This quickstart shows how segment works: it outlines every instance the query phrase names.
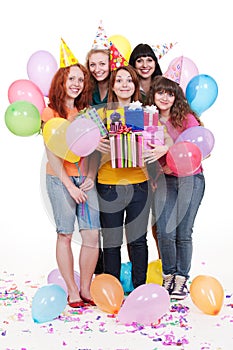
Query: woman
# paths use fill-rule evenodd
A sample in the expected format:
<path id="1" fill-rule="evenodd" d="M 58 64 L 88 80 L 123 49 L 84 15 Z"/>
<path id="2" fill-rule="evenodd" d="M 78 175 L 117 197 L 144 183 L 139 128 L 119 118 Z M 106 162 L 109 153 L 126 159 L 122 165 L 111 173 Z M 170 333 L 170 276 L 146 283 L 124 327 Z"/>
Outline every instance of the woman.
<path id="1" fill-rule="evenodd" d="M 92 100 L 91 104 L 96 108 L 103 107 L 107 102 L 110 72 L 109 57 L 109 50 L 105 49 L 91 49 L 87 55 L 86 62 L 86 66 L 89 71 L 91 79 L 92 85 Z"/>
<path id="2" fill-rule="evenodd" d="M 133 50 L 130 56 L 129 60 L 129 64 L 136 69 L 137 73 L 139 77 L 140 85 L 140 89 L 142 98 L 142 102 L 145 103 L 148 94 L 152 83 L 155 76 L 162 75 L 162 72 L 156 56 L 152 48 L 148 44 L 144 44 L 140 43 Z"/>
<path id="3" fill-rule="evenodd" d="M 110 153 L 102 155 L 100 167 L 97 175 L 97 188 L 99 195 L 101 225 L 103 234 L 104 272 L 112 275 L 120 280 L 121 260 L 121 246 L 123 242 L 123 232 L 125 228 L 126 237 L 130 259 L 132 263 L 132 279 L 134 288 L 145 283 L 148 263 L 147 229 L 151 200 L 148 182 L 148 175 L 145 167 L 123 168 L 112 168 Z M 125 66 L 112 71 L 109 84 L 108 101 L 108 110 L 129 106 L 130 103 L 139 99 L 139 82 L 136 71 L 130 66 Z"/>
<path id="4" fill-rule="evenodd" d="M 90 286 L 92 279 L 98 256 L 98 231 L 100 227 L 99 218 L 98 198 L 94 185 L 96 173 L 96 164 L 88 162 L 88 158 L 81 158 L 78 164 L 74 164 L 60 158 L 54 154 L 46 147 L 48 161 L 46 171 L 46 184 L 53 211 L 57 234 L 56 257 L 59 270 L 67 286 L 68 296 L 67 300 L 70 307 L 82 307 L 87 303 L 94 305 L 90 293 Z M 89 80 L 89 76 L 88 72 L 84 66 L 78 63 L 71 66 L 59 69 L 56 73 L 52 81 L 48 97 L 49 101 L 48 107 L 44 111 L 42 115 L 43 126 L 49 119 L 58 117 L 64 118 L 72 122 L 79 111 L 88 106 L 90 99 Z M 74 280 L 74 259 L 71 245 L 76 215 L 82 240 L 79 259 L 80 275 L 80 292 Z"/>
<path id="5" fill-rule="evenodd" d="M 110 71 L 109 58 L 110 52 L 106 49 L 92 48 L 87 55 L 86 62 L 86 66 L 90 74 L 91 86 L 91 105 L 97 109 L 99 109 L 105 106 L 107 102 L 109 85 Z M 103 272 L 103 254 L 101 246 L 101 239 L 99 236 L 99 256 L 95 271 L 96 275 Z M 106 146 L 108 152 L 108 140 L 104 137 L 102 145 Z"/>
<path id="6" fill-rule="evenodd" d="M 164 276 L 164 285 L 173 299 L 182 299 L 186 297 L 187 293 L 187 287 L 186 283 L 189 277 L 189 272 L 191 267 L 192 253 L 192 235 L 194 222 L 204 194 L 205 186 L 205 181 L 201 165 L 191 176 L 181 176 L 172 172 L 165 161 L 162 165 L 163 175 L 160 175 L 157 182 L 157 189 L 154 198 L 154 213 L 157 225 L 157 234 Z M 150 104 L 155 104 L 159 111 L 159 119 L 161 124 L 165 125 L 174 142 L 181 133 L 186 129 L 191 127 L 200 125 L 200 121 L 195 114 L 190 108 L 184 95 L 182 88 L 175 82 L 162 76 L 159 76 L 154 79 L 147 101 Z"/>

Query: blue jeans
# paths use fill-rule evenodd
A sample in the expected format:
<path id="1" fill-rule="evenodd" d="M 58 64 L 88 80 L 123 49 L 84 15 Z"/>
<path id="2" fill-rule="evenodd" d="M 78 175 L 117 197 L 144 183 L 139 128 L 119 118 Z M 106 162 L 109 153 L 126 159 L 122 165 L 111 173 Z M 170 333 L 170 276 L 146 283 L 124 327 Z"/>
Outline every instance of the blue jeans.
<path id="1" fill-rule="evenodd" d="M 148 263 L 147 228 L 151 202 L 151 196 L 148 181 L 142 183 L 125 185 L 113 185 L 97 184 L 97 190 L 99 195 L 100 217 L 103 239 L 104 267 L 104 272 L 112 275 L 120 280 L 121 260 L 121 246 L 123 242 L 123 227 L 125 231 L 130 261 L 132 262 L 132 279 L 134 288 L 146 282 L 146 275 Z"/>
<path id="2" fill-rule="evenodd" d="M 174 274 L 184 276 L 188 278 L 191 265 L 193 247 L 192 242 L 192 237 L 194 222 L 205 191 L 205 180 L 202 172 L 192 176 L 182 177 L 178 177 L 167 175 L 161 175 L 158 180 L 158 186 L 154 196 L 153 207 L 153 215 L 155 216 L 157 225 L 157 236 L 164 274 Z"/>

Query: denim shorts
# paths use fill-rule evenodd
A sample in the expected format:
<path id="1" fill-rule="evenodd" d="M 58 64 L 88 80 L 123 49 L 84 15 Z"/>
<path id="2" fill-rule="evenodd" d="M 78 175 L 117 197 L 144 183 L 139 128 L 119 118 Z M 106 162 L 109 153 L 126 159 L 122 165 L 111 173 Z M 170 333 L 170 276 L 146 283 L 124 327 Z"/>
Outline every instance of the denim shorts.
<path id="1" fill-rule="evenodd" d="M 47 174 L 46 177 L 46 185 L 48 194 L 51 204 L 53 212 L 56 228 L 57 233 L 69 234 L 74 232 L 75 221 L 77 216 L 79 231 L 81 230 L 100 229 L 99 208 L 97 192 L 95 186 L 87 192 L 87 200 L 85 203 L 77 204 L 70 195 L 68 191 L 58 177 Z M 85 177 L 75 177 L 71 176 L 70 178 L 77 187 L 80 185 Z"/>

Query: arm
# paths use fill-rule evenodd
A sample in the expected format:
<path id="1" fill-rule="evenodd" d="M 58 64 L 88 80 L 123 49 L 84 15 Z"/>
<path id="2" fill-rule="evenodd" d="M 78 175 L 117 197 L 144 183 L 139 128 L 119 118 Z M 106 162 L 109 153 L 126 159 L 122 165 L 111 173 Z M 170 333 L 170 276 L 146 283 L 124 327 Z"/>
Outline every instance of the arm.
<path id="1" fill-rule="evenodd" d="M 74 185 L 70 178 L 67 174 L 63 165 L 63 161 L 62 159 L 58 157 L 53 153 L 46 147 L 46 151 L 48 160 L 52 168 L 56 175 L 61 181 L 67 189 L 71 196 L 77 203 L 81 203 L 86 201 L 87 197 L 87 196 L 83 191 L 83 190 Z"/>
<path id="2" fill-rule="evenodd" d="M 164 145 L 156 145 L 152 143 L 148 142 L 148 145 L 153 148 L 152 149 L 148 149 L 144 151 L 144 158 L 145 162 L 151 163 L 154 162 L 166 154 L 171 146 L 173 145 L 173 141 L 169 134 L 166 132 L 164 136 Z"/>

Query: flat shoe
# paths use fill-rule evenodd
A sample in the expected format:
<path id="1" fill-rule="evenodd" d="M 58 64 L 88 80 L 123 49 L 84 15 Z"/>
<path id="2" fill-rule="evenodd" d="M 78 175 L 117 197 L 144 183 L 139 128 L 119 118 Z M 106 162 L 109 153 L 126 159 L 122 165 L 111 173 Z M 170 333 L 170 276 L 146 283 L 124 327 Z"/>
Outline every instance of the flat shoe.
<path id="1" fill-rule="evenodd" d="M 80 293 L 80 296 L 84 303 L 86 303 L 92 306 L 96 306 L 96 305 L 93 300 L 83 297 Z"/>
<path id="2" fill-rule="evenodd" d="M 69 299 L 69 295 L 67 298 L 67 302 L 70 307 L 74 308 L 78 308 L 85 307 L 85 304 L 83 300 L 70 302 Z"/>

